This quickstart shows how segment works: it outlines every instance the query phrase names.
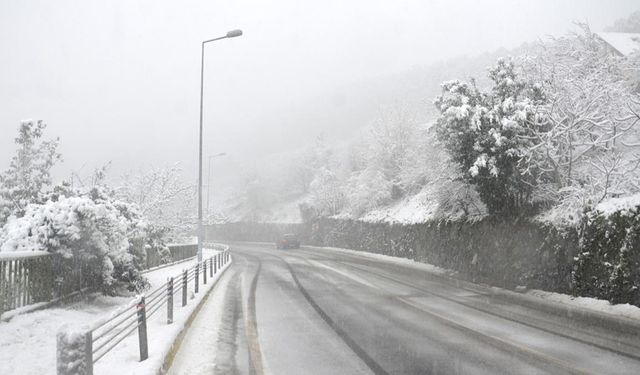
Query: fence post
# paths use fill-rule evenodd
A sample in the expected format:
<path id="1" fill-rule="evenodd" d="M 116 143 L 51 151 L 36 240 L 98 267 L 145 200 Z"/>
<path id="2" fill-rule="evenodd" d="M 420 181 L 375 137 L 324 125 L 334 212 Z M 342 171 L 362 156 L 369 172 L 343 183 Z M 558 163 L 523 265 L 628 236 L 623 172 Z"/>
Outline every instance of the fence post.
<path id="1" fill-rule="evenodd" d="M 213 257 L 209 258 L 209 263 L 210 277 L 212 278 L 214 273 L 213 272 Z"/>
<path id="2" fill-rule="evenodd" d="M 195 293 L 198 293 L 199 291 L 199 273 L 200 265 L 198 262 L 195 267 L 195 279 L 194 277 L 195 285 Z"/>
<path id="3" fill-rule="evenodd" d="M 203 284 L 206 285 L 207 283 L 207 266 L 206 259 L 203 263 Z"/>
<path id="4" fill-rule="evenodd" d="M 187 270 L 183 270 L 182 290 L 182 305 L 183 307 L 186 306 L 187 302 L 187 291 L 188 283 Z"/>
<path id="5" fill-rule="evenodd" d="M 71 330 L 65 324 L 56 335 L 56 347 L 57 355 L 56 363 L 57 375 L 93 375 L 93 352 L 92 345 L 93 343 L 91 331 L 85 332 L 75 332 Z"/>
<path id="6" fill-rule="evenodd" d="M 213 257 L 214 269 L 214 274 L 218 273 L 217 272 L 217 268 L 219 267 L 217 267 L 218 263 L 217 265 L 218 254 L 217 254 Z"/>
<path id="7" fill-rule="evenodd" d="M 143 296 L 137 306 L 138 327 L 139 345 L 140 357 L 140 361 L 145 361 L 148 357 L 148 344 L 147 337 L 146 314 L 145 297 Z"/>
<path id="8" fill-rule="evenodd" d="M 170 277 L 168 281 L 167 296 L 167 324 L 171 324 L 173 321 L 173 305 L 174 283 L 174 278 Z"/>

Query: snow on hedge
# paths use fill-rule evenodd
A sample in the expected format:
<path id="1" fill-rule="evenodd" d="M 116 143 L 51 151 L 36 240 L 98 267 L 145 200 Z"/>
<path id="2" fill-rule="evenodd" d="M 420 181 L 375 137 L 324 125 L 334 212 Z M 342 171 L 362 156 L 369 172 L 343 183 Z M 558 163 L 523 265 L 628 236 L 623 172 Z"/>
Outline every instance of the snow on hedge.
<path id="1" fill-rule="evenodd" d="M 0 252 L 43 251 L 59 254 L 68 259 L 73 258 L 77 261 L 89 266 L 90 278 L 97 277 L 98 286 L 105 290 L 115 285 L 117 280 L 133 281 L 137 280 L 137 264 L 144 256 L 144 247 L 139 245 L 144 239 L 145 224 L 136 212 L 135 207 L 111 198 L 95 189 L 86 195 L 67 197 L 61 195 L 54 200 L 49 200 L 43 204 L 28 204 L 22 217 L 11 216 L 0 231 Z"/>

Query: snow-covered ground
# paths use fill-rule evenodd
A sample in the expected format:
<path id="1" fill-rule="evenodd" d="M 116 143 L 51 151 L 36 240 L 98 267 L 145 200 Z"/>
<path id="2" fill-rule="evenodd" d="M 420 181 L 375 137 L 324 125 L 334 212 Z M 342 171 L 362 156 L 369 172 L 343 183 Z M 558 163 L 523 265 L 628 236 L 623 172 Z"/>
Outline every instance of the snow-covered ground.
<path id="1" fill-rule="evenodd" d="M 622 316 L 640 321 L 640 309 L 636 306 L 628 304 L 619 304 L 613 305 L 607 301 L 594 298 L 584 297 L 576 297 L 564 294 L 539 290 L 530 290 L 525 294 L 532 296 L 556 303 L 556 304 L 567 305 L 618 316 Z"/>
<path id="2" fill-rule="evenodd" d="M 16 374 L 35 375 L 56 373 L 56 333 L 65 324 L 76 329 L 87 326 L 121 306 L 131 301 L 131 297 L 109 297 L 95 294 L 76 302 L 65 305 L 16 316 L 8 322 L 0 322 L 0 374 Z M 177 303 L 174 309 L 174 324 L 166 325 L 166 314 L 162 308 L 148 320 L 149 359 L 140 363 L 138 355 L 138 336 L 133 333 L 97 362 L 94 368 L 94 374 L 155 374 L 162 364 L 171 345 L 183 327 L 186 320 L 214 282 L 222 273 L 218 272 L 206 286 L 201 284 L 200 294 L 194 295 L 191 287 L 188 304 L 183 308 Z M 196 264 L 195 259 L 164 268 L 154 270 L 145 274 L 151 284 L 151 290 L 164 283 L 168 277 L 178 275 L 182 270 Z M 214 249 L 205 249 L 203 253 L 205 259 L 217 253 Z"/>
<path id="3" fill-rule="evenodd" d="M 433 192 L 431 186 L 426 186 L 421 191 L 414 195 L 410 195 L 390 205 L 373 210 L 364 215 L 360 220 L 367 222 L 382 222 L 408 224 L 424 223 L 434 218 L 438 207 L 436 200 L 432 198 Z"/>

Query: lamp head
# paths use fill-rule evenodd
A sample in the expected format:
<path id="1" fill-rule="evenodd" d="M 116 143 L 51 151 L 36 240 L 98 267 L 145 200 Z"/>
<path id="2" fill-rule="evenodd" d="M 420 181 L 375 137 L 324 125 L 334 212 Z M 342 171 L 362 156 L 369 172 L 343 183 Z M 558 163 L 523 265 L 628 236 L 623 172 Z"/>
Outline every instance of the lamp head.
<path id="1" fill-rule="evenodd" d="M 243 34 L 242 30 L 238 29 L 234 30 L 232 30 L 228 32 L 227 31 L 226 37 L 229 38 L 237 37 L 243 35 Z"/>

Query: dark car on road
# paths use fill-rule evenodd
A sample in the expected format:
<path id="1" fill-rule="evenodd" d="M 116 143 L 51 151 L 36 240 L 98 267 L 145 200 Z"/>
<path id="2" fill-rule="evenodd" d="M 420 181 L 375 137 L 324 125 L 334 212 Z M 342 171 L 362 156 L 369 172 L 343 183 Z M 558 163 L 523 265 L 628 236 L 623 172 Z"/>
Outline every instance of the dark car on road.
<path id="1" fill-rule="evenodd" d="M 276 247 L 279 249 L 300 248 L 300 241 L 296 234 L 284 234 L 281 239 L 279 239 L 276 243 Z"/>

